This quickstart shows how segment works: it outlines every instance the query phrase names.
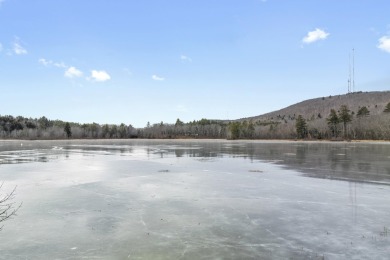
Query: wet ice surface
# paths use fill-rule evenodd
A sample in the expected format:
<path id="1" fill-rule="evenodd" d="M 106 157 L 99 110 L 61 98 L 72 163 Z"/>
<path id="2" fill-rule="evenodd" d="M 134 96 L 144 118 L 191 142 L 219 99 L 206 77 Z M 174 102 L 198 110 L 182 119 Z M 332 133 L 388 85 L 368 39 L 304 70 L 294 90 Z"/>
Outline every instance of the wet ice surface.
<path id="1" fill-rule="evenodd" d="M 388 231 L 390 224 L 390 144 L 264 142 L 191 141 L 109 141 L 35 142 L 0 142 L 0 179 L 8 190 L 17 185 L 16 202 L 24 201 L 17 217 L 4 223 L 4 228 L 1 232 L 0 259 L 287 259 L 388 259 L 390 242 Z"/>

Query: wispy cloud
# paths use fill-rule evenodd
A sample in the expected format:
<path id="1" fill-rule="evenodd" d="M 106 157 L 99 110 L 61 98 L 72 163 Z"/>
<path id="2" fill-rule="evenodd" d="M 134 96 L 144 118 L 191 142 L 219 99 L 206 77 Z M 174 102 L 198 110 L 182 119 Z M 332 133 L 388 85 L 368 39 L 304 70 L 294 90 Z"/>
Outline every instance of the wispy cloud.
<path id="1" fill-rule="evenodd" d="M 53 66 L 59 68 L 67 69 L 69 68 L 65 63 L 61 62 L 55 62 L 51 60 L 48 60 L 44 58 L 41 58 L 37 61 L 41 64 L 47 67 Z"/>
<path id="2" fill-rule="evenodd" d="M 40 58 L 38 61 L 39 63 L 45 66 L 49 66 L 53 63 L 51 62 L 53 61 L 47 60 L 44 58 Z"/>
<path id="3" fill-rule="evenodd" d="M 53 65 L 58 68 L 67 68 L 69 67 L 62 62 L 53 62 Z"/>
<path id="4" fill-rule="evenodd" d="M 192 59 L 189 57 L 185 55 L 181 55 L 180 58 L 182 61 L 188 62 L 192 62 Z"/>
<path id="5" fill-rule="evenodd" d="M 369 30 L 371 32 L 374 34 L 378 35 L 381 33 L 374 27 L 370 27 Z"/>
<path id="6" fill-rule="evenodd" d="M 78 69 L 74 66 L 69 66 L 67 65 L 63 62 L 57 62 L 43 58 L 40 58 L 38 61 L 40 64 L 46 67 L 55 67 L 61 69 L 65 69 L 64 74 L 65 77 L 70 78 L 79 78 L 83 77 L 84 73 L 80 70 Z M 102 70 L 93 70 L 92 69 L 90 77 L 86 77 L 86 80 L 99 82 L 103 82 L 111 79 L 111 77 L 106 71 Z"/>
<path id="7" fill-rule="evenodd" d="M 156 75 L 152 75 L 152 79 L 156 81 L 163 81 L 166 79 L 164 78 Z"/>
<path id="8" fill-rule="evenodd" d="M 303 43 L 308 44 L 321 40 L 325 40 L 330 34 L 321 29 L 317 28 L 313 31 L 309 31 L 305 37 L 302 40 Z"/>
<path id="9" fill-rule="evenodd" d="M 92 70 L 91 72 L 91 76 L 88 78 L 87 79 L 99 82 L 103 82 L 111 79 L 111 77 L 106 71 L 102 70 L 98 71 L 99 70 Z"/>
<path id="10" fill-rule="evenodd" d="M 14 43 L 14 47 L 13 49 L 15 53 L 15 54 L 20 55 L 24 55 L 28 53 L 27 50 L 18 43 Z"/>
<path id="11" fill-rule="evenodd" d="M 382 50 L 390 53 L 390 36 L 384 36 L 379 39 L 379 43 L 377 47 Z"/>
<path id="12" fill-rule="evenodd" d="M 133 75 L 130 69 L 126 68 L 123 68 L 123 72 L 128 76 L 132 76 Z"/>
<path id="13" fill-rule="evenodd" d="M 0 42 L 0 52 L 2 52 L 3 48 L 3 46 Z"/>
<path id="14" fill-rule="evenodd" d="M 22 46 L 18 39 L 17 38 L 13 44 L 13 50 L 16 55 L 24 55 L 28 53 L 26 49 Z"/>
<path id="15" fill-rule="evenodd" d="M 70 67 L 65 71 L 64 76 L 68 78 L 75 78 L 82 77 L 83 75 L 82 71 L 81 71 L 76 68 L 72 66 L 73 67 Z"/>

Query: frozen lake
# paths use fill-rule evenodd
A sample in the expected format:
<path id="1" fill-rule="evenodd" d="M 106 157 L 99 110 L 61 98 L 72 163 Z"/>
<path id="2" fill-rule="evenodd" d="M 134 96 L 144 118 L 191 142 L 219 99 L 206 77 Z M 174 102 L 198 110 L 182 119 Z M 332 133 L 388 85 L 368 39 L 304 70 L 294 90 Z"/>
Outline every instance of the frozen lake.
<path id="1" fill-rule="evenodd" d="M 17 185 L 16 203 L 24 202 L 17 216 L 5 222 L 1 232 L 0 259 L 390 259 L 390 173 L 390 143 L 339 143 L 219 141 L 181 140 L 134 140 L 122 141 L 102 140 L 98 141 L 0 141 L 0 181 L 4 182 L 2 194 Z"/>

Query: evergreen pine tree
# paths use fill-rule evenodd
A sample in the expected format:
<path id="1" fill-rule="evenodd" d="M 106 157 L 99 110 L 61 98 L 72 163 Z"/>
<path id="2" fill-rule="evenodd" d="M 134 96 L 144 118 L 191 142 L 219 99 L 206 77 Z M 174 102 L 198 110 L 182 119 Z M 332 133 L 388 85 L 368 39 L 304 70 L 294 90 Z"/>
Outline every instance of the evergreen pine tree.
<path id="1" fill-rule="evenodd" d="M 240 136 L 240 129 L 241 125 L 240 122 L 232 122 L 231 124 L 230 122 L 229 129 L 231 133 L 231 139 L 238 139 Z"/>
<path id="2" fill-rule="evenodd" d="M 329 118 L 326 118 L 328 125 L 333 137 L 337 137 L 338 132 L 338 128 L 337 127 L 340 121 L 339 117 L 337 115 L 336 111 L 333 109 L 331 109 L 330 114 L 328 117 Z"/>
<path id="3" fill-rule="evenodd" d="M 69 123 L 67 121 L 64 128 L 64 132 L 66 133 L 67 138 L 70 138 L 72 136 L 71 127 Z"/>
<path id="4" fill-rule="evenodd" d="M 339 114 L 339 118 L 342 123 L 343 123 L 344 137 L 345 139 L 347 136 L 347 124 L 352 121 L 352 114 L 350 114 L 350 111 L 346 105 L 342 105 L 340 108 Z"/>
<path id="5" fill-rule="evenodd" d="M 357 114 L 358 117 L 367 116 L 371 113 L 370 112 L 366 106 L 361 107 L 358 111 Z"/>
<path id="6" fill-rule="evenodd" d="M 384 111 L 382 112 L 390 113 L 390 101 L 385 107 Z"/>
<path id="7" fill-rule="evenodd" d="M 297 119 L 296 120 L 296 130 L 298 138 L 298 139 L 302 139 L 306 137 L 307 135 L 307 127 L 306 120 L 301 116 L 303 115 L 299 115 Z"/>

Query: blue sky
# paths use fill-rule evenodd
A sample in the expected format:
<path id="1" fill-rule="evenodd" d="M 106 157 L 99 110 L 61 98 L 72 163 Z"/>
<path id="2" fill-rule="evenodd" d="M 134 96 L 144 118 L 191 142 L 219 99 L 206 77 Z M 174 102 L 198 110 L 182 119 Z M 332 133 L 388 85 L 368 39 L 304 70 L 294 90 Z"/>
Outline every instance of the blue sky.
<path id="1" fill-rule="evenodd" d="M 265 0 L 165 0 L 114 0 L 0 0 L 0 115 L 20 115 L 34 118 L 44 116 L 49 118 L 84 123 L 124 123 L 139 127 L 145 126 L 148 121 L 174 123 L 177 117 L 186 122 L 203 118 L 214 119 L 234 119 L 262 114 L 273 111 L 306 99 L 347 93 L 349 55 L 355 48 L 355 91 L 381 91 L 390 89 L 390 1 L 362 0 Z"/>

